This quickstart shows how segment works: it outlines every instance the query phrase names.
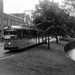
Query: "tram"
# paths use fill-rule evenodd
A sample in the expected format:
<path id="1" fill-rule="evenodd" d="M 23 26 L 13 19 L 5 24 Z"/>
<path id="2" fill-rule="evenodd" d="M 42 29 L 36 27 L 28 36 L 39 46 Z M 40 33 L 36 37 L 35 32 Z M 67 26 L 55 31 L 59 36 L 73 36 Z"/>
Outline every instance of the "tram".
<path id="1" fill-rule="evenodd" d="M 29 46 L 36 44 L 36 39 L 37 33 L 36 29 L 34 29 L 30 27 L 26 27 L 15 25 L 10 25 L 12 26 L 8 26 L 4 28 L 4 49 L 7 50 L 15 50 L 22 49 Z"/>

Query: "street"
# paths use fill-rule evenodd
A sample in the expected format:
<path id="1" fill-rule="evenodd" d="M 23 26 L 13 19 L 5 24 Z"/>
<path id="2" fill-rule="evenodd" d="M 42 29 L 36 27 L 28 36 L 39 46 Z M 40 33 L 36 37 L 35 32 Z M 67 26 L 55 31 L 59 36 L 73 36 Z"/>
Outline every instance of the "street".
<path id="1" fill-rule="evenodd" d="M 2 43 L 0 43 L 0 58 L 4 56 L 5 56 L 5 53 L 8 52 L 4 50 L 4 44 Z"/>
<path id="2" fill-rule="evenodd" d="M 8 51 L 10 50 L 4 50 L 4 44 L 2 43 L 0 43 L 0 60 L 8 58 L 12 58 L 10 57 L 14 56 L 15 53 L 11 52 Z"/>

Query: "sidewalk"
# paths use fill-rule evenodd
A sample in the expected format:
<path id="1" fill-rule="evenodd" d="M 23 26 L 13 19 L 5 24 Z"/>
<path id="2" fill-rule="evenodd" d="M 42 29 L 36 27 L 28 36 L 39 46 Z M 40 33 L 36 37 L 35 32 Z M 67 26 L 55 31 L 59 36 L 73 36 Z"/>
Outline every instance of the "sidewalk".
<path id="1" fill-rule="evenodd" d="M 51 49 L 49 49 L 51 50 L 47 49 L 47 44 L 44 44 L 28 50 L 12 56 L 4 59 L 0 60 L 0 75 L 75 75 L 75 62 L 69 58 L 68 58 L 64 52 L 64 46 L 67 42 L 60 41 L 60 42 L 61 43 L 57 44 L 54 42 L 51 43 L 50 46 L 51 44 Z"/>

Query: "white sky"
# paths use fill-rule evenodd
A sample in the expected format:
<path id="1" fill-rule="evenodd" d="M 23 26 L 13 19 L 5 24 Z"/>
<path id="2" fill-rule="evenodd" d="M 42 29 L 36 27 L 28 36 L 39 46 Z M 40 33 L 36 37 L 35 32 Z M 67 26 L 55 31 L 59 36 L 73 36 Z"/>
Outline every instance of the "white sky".
<path id="1" fill-rule="evenodd" d="M 22 13 L 26 10 L 32 10 L 35 6 L 35 4 L 38 4 L 38 0 L 3 0 L 4 4 L 4 13 Z M 61 5 L 61 1 L 63 0 L 53 0 L 60 3 Z"/>

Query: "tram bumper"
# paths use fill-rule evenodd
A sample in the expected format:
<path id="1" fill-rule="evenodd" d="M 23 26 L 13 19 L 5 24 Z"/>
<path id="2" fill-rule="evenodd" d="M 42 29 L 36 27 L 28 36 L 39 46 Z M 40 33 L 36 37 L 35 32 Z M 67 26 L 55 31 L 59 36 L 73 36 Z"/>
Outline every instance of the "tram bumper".
<path id="1" fill-rule="evenodd" d="M 17 47 L 4 47 L 4 50 L 17 50 L 19 48 Z"/>

